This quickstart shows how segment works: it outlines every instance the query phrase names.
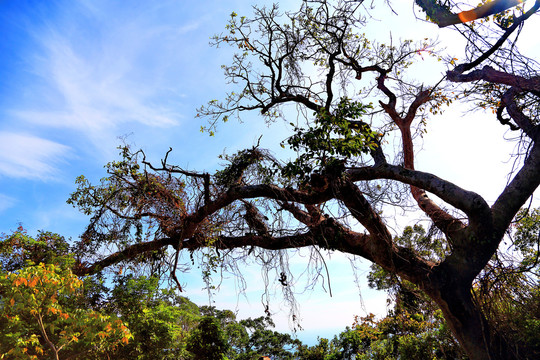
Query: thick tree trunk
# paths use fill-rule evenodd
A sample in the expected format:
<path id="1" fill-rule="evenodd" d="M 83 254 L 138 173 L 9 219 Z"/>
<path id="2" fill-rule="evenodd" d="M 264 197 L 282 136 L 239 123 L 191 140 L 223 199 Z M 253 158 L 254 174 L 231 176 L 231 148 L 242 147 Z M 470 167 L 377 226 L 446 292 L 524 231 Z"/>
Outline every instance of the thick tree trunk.
<path id="1" fill-rule="evenodd" d="M 471 360 L 506 360 L 517 359 L 516 355 L 512 352 L 506 341 L 493 330 L 479 307 L 473 300 L 470 286 L 459 285 L 457 281 L 452 281 L 453 284 L 446 287 L 436 294 L 430 294 L 440 307 L 448 324 L 454 335 L 463 347 Z"/>

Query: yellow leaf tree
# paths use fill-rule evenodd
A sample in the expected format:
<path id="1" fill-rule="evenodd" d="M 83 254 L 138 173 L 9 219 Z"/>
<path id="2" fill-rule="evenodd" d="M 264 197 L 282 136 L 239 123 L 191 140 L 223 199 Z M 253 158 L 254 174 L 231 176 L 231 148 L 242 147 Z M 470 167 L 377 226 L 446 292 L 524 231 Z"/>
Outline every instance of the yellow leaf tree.
<path id="1" fill-rule="evenodd" d="M 0 359 L 41 359 L 45 358 L 60 359 L 60 354 L 71 359 L 99 357 L 121 345 L 127 343 L 131 337 L 130 331 L 122 321 L 92 310 L 80 309 L 75 306 L 77 297 L 82 295 L 83 282 L 69 270 L 54 264 L 40 264 L 26 267 L 14 272 L 0 271 L 0 328 L 5 335 L 0 348 Z"/>

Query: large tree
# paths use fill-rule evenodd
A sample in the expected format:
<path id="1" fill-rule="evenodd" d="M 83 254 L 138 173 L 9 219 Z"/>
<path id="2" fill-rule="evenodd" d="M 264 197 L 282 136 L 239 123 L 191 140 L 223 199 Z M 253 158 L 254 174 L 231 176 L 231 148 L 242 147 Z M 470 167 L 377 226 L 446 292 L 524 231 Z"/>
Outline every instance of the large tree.
<path id="1" fill-rule="evenodd" d="M 180 252 L 200 253 L 207 278 L 219 265 L 234 269 L 238 262 L 251 258 L 276 271 L 288 297 L 292 275 L 286 265 L 287 249 L 311 248 L 315 257 L 323 257 L 323 249 L 363 257 L 423 290 L 440 308 L 450 328 L 471 359 L 508 359 L 520 356 L 497 331 L 473 296 L 473 285 L 498 250 L 520 208 L 529 200 L 540 183 L 539 105 L 540 85 L 536 62 L 523 56 L 516 48 L 520 32 L 540 6 L 539 0 L 527 10 L 516 8 L 475 23 L 460 24 L 456 28 L 467 40 L 463 62 L 456 64 L 457 54 L 440 54 L 428 39 L 387 44 L 368 39 L 362 30 L 369 18 L 369 8 L 360 1 L 303 0 L 298 11 L 284 14 L 276 6 L 256 8 L 251 19 L 232 13 L 225 32 L 213 38 L 216 45 L 230 44 L 238 50 L 230 65 L 223 65 L 226 78 L 237 87 L 221 101 L 214 99 L 200 109 L 198 116 L 210 119 L 205 129 L 213 133 L 218 123 L 248 112 L 259 112 L 268 123 L 283 119 L 291 125 L 291 135 L 280 144 L 287 150 L 280 159 L 257 145 L 225 158 L 231 163 L 213 174 L 189 171 L 168 163 L 169 151 L 159 165 L 150 163 L 143 152 L 122 147 L 122 160 L 108 164 L 109 176 L 96 186 L 81 176 L 78 180 L 79 187 L 69 200 L 93 218 L 79 243 L 81 258 L 78 274 L 94 273 L 112 265 L 139 262 L 155 273 L 163 270 L 166 263 L 175 281 Z M 474 102 L 475 107 L 493 108 L 494 122 L 517 134 L 520 156 L 507 184 L 492 205 L 476 193 L 429 173 L 416 170 L 414 143 L 432 114 L 458 102 Z M 423 213 L 438 235 L 424 241 L 442 241 L 436 254 L 396 243 L 390 217 L 385 215 L 391 207 Z M 448 72 L 425 83 L 416 82 L 409 66 L 425 55 L 433 55 L 448 66 Z M 452 1 L 416 1 L 431 20 L 438 21 L 432 9 L 454 10 Z M 462 131 L 460 137 L 479 136 Z M 399 146 L 392 140 L 397 132 Z"/>

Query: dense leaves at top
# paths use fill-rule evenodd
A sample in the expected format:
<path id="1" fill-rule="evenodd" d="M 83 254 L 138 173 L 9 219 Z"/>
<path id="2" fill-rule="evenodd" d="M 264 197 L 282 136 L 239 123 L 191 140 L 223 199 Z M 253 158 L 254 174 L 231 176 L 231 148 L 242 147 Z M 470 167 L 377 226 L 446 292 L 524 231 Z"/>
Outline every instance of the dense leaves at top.
<path id="1" fill-rule="evenodd" d="M 326 109 L 321 109 L 320 113 L 316 114 L 314 124 L 307 129 L 297 128 L 292 122 L 291 124 L 294 128 L 295 134 L 286 140 L 290 148 L 300 154 L 295 160 L 286 164 L 281 171 L 285 177 L 298 177 L 303 180 L 307 175 L 312 174 L 315 169 L 326 169 L 340 165 L 344 167 L 349 160 L 374 150 L 379 146 L 378 137 L 383 135 L 374 133 L 367 124 L 360 120 L 372 106 L 365 106 L 360 103 L 352 101 L 346 98 L 342 98 L 333 114 L 329 114 Z"/>

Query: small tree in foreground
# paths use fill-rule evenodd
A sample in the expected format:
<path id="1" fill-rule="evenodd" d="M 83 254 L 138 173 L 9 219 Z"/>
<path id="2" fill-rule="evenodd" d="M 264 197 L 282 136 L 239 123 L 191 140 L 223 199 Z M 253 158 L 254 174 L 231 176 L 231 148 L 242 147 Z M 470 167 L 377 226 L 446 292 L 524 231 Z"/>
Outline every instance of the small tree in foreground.
<path id="1" fill-rule="evenodd" d="M 363 28 L 370 16 L 362 1 L 302 0 L 298 11 L 282 14 L 276 6 L 256 8 L 251 19 L 232 13 L 225 32 L 213 38 L 216 45 L 232 45 L 237 51 L 229 65 L 224 65 L 225 76 L 236 88 L 221 101 L 213 100 L 198 113 L 210 119 L 207 129 L 212 135 L 218 123 L 251 111 L 260 113 L 269 124 L 283 118 L 290 126 L 291 134 L 280 143 L 286 150 L 279 158 L 256 146 L 226 157 L 230 164 L 213 174 L 192 172 L 168 163 L 169 151 L 160 164 L 150 164 L 143 152 L 123 147 L 121 160 L 108 164 L 108 176 L 95 186 L 82 177 L 77 180 L 79 187 L 69 201 L 93 217 L 78 246 L 81 258 L 78 274 L 96 273 L 109 266 L 130 262 L 154 272 L 169 269 L 175 282 L 181 252 L 200 257 L 205 280 L 219 267 L 239 273 L 237 263 L 250 259 L 262 265 L 268 274 L 273 271 L 287 298 L 291 299 L 294 277 L 287 265 L 287 250 L 310 248 L 316 279 L 324 267 L 323 252 L 336 251 L 367 259 L 390 273 L 413 284 L 437 304 L 454 336 L 471 359 L 517 359 L 526 351 L 510 343 L 490 317 L 489 297 L 478 296 L 484 276 L 491 276 L 490 265 L 518 213 L 540 184 L 539 64 L 518 52 L 519 34 L 540 7 L 540 0 L 530 7 L 504 11 L 457 28 L 467 41 L 464 54 L 443 54 L 424 36 L 416 42 L 407 40 L 386 44 L 365 36 Z M 493 126 L 502 126 L 515 134 L 519 158 L 507 184 L 491 205 L 479 194 L 437 176 L 416 169 L 414 145 L 434 115 L 457 102 L 473 102 L 476 110 L 486 109 L 493 117 Z M 402 212 L 419 211 L 438 235 L 425 237 L 424 242 L 441 242 L 438 253 L 395 241 L 392 207 Z M 435 73 L 422 84 L 410 70 L 427 55 L 447 66 L 445 74 Z M 435 12 L 453 14 L 454 1 L 415 1 L 431 20 L 441 19 Z M 455 144 L 489 134 L 473 134 L 463 128 Z"/>
<path id="2" fill-rule="evenodd" d="M 81 359 L 100 358 L 103 354 L 111 353 L 119 346 L 128 343 L 132 335 L 120 319 L 89 310 L 78 308 L 76 299 L 83 284 L 70 270 L 61 269 L 58 265 L 41 263 L 34 266 L 28 266 L 16 272 L 0 272 L 0 328 L 3 335 L 0 344 L 1 358 L 12 359 L 57 359 L 64 358 Z"/>

